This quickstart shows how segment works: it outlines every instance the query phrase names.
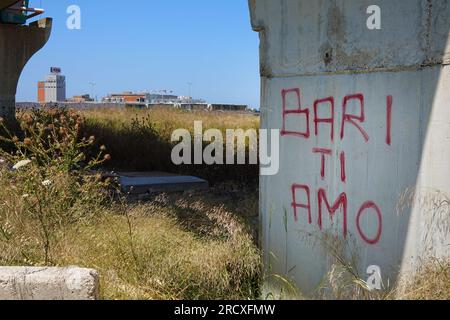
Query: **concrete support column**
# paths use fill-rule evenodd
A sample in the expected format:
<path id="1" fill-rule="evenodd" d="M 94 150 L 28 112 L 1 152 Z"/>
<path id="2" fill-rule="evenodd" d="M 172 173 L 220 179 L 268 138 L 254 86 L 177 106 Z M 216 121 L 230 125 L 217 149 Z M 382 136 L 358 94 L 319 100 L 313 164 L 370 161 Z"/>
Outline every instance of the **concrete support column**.
<path id="1" fill-rule="evenodd" d="M 259 32 L 261 41 L 260 54 L 262 83 L 261 124 L 263 129 L 280 130 L 280 170 L 277 175 L 261 177 L 261 206 L 262 242 L 267 270 L 274 274 L 283 275 L 294 282 L 303 293 L 313 293 L 326 277 L 333 264 L 338 264 L 337 258 L 345 258 L 365 282 L 369 277 L 368 270 L 379 268 L 385 288 L 395 285 L 403 276 L 410 278 L 423 261 L 433 258 L 450 258 L 450 220 L 448 204 L 450 197 L 450 69 L 450 0 L 345 0 L 323 1 L 301 0 L 249 0 L 253 29 Z"/>
<path id="2" fill-rule="evenodd" d="M 10 124 L 15 122 L 15 97 L 19 78 L 22 71 L 29 59 L 46 44 L 51 34 L 52 22 L 52 18 L 46 18 L 38 21 L 34 22 L 27 26 L 4 24 L 0 24 L 0 116 L 4 118 Z"/>

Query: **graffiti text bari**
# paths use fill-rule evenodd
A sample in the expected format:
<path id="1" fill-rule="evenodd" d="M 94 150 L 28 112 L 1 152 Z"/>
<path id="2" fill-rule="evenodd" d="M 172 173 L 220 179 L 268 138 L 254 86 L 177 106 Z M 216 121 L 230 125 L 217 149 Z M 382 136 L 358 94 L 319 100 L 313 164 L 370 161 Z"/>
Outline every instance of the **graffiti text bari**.
<path id="1" fill-rule="evenodd" d="M 268 130 L 263 129 L 259 130 L 251 129 L 247 130 L 239 129 L 227 129 L 224 138 L 223 131 L 216 129 L 203 130 L 203 125 L 202 121 L 195 121 L 193 138 L 190 131 L 185 129 L 178 129 L 173 132 L 172 137 L 172 143 L 179 143 L 172 149 L 172 162 L 176 165 L 200 165 L 204 164 L 209 165 L 233 165 L 258 164 L 258 156 L 261 167 L 261 175 L 274 175 L 278 173 L 279 169 L 279 152 L 280 130 L 270 130 L 270 135 Z M 268 151 L 270 144 L 270 156 Z"/>

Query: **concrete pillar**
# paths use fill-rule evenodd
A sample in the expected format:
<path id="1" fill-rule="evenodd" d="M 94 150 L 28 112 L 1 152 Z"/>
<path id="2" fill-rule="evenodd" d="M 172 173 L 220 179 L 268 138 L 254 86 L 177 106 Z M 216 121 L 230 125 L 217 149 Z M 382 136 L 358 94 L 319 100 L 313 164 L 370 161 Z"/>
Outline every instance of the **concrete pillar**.
<path id="1" fill-rule="evenodd" d="M 318 287 L 338 255 L 342 255 L 350 262 L 354 261 L 355 269 L 363 280 L 369 279 L 368 267 L 379 266 L 385 287 L 394 285 L 402 276 L 410 277 L 421 263 L 431 257 L 450 258 L 449 214 L 450 184 L 450 77 L 449 58 L 450 2 L 446 0 L 380 0 L 376 1 L 360 0 L 313 1 L 309 0 L 249 0 L 253 29 L 259 32 L 261 41 L 260 53 L 262 84 L 261 109 L 263 129 L 280 129 L 280 170 L 277 175 L 261 177 L 262 246 L 265 252 L 266 267 L 270 272 L 291 278 L 302 292 L 311 293 Z M 381 29 L 373 28 L 380 16 Z"/>
<path id="2" fill-rule="evenodd" d="M 10 123 L 14 122 L 15 116 L 15 98 L 18 81 L 22 71 L 29 59 L 39 50 L 43 47 L 48 40 L 51 32 L 52 22 L 52 18 L 45 18 L 26 26 L 22 25 L 0 24 L 0 115 Z"/>

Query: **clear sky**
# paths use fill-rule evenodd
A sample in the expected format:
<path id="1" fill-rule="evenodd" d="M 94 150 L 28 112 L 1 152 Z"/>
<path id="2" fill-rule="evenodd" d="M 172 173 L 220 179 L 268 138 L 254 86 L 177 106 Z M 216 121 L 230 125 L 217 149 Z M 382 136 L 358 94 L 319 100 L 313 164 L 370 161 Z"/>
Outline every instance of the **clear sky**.
<path id="1" fill-rule="evenodd" d="M 189 95 L 188 83 L 192 83 L 192 95 L 197 98 L 203 98 L 211 102 L 224 103 L 242 103 L 259 108 L 258 34 L 251 30 L 247 0 L 40 0 L 30 0 L 31 6 L 44 8 L 47 16 L 54 17 L 52 36 L 46 46 L 31 59 L 22 73 L 17 92 L 17 101 L 37 101 L 37 81 L 42 80 L 52 66 L 60 67 L 67 78 L 67 97 L 87 93 L 94 94 L 100 98 L 111 92 L 133 91 L 172 90 L 179 95 Z M 70 30 L 66 27 L 67 7 L 74 4 L 81 8 L 81 30 Z M 97 83 L 94 88 L 89 83 Z"/>

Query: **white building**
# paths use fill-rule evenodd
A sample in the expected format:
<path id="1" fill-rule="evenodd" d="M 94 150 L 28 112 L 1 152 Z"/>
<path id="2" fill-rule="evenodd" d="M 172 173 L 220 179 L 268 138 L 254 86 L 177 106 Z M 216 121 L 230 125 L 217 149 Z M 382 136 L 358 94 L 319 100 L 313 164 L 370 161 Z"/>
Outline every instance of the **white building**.
<path id="1" fill-rule="evenodd" d="M 61 68 L 51 68 L 51 73 L 45 77 L 44 88 L 45 93 L 44 94 L 46 103 L 57 102 L 66 102 L 66 80 L 65 76 L 61 75 Z"/>

